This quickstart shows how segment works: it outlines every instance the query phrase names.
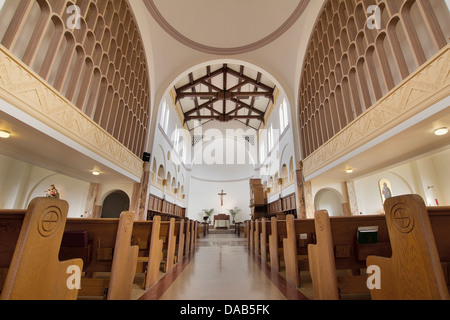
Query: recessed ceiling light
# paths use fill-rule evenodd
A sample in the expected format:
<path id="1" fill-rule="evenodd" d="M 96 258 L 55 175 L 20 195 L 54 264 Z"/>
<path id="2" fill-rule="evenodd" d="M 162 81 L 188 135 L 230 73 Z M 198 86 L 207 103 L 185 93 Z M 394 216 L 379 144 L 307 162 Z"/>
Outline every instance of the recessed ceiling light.
<path id="1" fill-rule="evenodd" d="M 99 176 L 100 175 L 100 171 L 99 170 L 95 170 L 91 173 L 95 176 Z"/>
<path id="2" fill-rule="evenodd" d="M 6 139 L 10 138 L 11 134 L 11 133 L 7 131 L 1 130 L 0 133 L 0 138 Z"/>
<path id="3" fill-rule="evenodd" d="M 435 135 L 440 136 L 444 135 L 448 133 L 448 129 L 446 128 L 438 128 L 440 129 L 436 129 L 434 132 Z"/>

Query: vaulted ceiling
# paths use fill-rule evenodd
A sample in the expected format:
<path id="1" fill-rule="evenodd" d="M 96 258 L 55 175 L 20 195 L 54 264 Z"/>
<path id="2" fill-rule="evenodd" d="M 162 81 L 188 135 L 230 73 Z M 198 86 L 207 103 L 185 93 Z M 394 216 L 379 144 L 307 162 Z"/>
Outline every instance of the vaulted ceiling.
<path id="1" fill-rule="evenodd" d="M 238 121 L 251 128 L 259 130 L 264 123 L 265 114 L 270 104 L 274 102 L 275 85 L 260 72 L 242 65 L 222 64 L 208 66 L 190 73 L 177 83 L 175 87 L 176 99 L 181 107 L 185 123 L 191 131 L 198 125 L 202 125 L 211 121 L 227 122 L 232 121 Z"/>

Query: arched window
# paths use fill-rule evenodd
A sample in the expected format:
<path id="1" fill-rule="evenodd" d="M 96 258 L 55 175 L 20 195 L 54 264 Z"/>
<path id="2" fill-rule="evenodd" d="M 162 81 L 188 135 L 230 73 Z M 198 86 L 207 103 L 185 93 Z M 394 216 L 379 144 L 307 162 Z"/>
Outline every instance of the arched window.
<path id="1" fill-rule="evenodd" d="M 166 132 L 167 134 L 168 129 L 169 119 L 170 111 L 168 107 L 167 106 L 166 110 L 164 122 L 164 132 Z"/>
<path id="2" fill-rule="evenodd" d="M 282 103 L 280 106 L 279 113 L 280 129 L 280 133 L 282 133 L 287 127 L 289 122 L 288 117 L 288 107 L 286 99 L 284 98 Z"/>
<path id="3" fill-rule="evenodd" d="M 162 107 L 160 118 L 160 124 L 161 128 L 164 128 L 165 118 L 166 113 L 167 105 L 166 101 L 164 101 Z"/>

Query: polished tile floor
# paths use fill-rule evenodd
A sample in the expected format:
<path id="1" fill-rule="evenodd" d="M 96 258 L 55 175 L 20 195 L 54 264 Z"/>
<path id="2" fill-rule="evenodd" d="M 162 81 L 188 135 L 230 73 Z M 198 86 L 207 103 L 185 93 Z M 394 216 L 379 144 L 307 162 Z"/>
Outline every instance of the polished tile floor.
<path id="1" fill-rule="evenodd" d="M 272 273 L 268 267 L 248 251 L 246 239 L 233 234 L 210 234 L 203 238 L 199 239 L 195 255 L 182 264 L 178 265 L 173 275 L 164 278 L 153 288 L 141 296 L 140 300 L 288 300 L 294 300 L 307 299 L 298 290 L 286 285 L 284 279 L 277 273 Z"/>

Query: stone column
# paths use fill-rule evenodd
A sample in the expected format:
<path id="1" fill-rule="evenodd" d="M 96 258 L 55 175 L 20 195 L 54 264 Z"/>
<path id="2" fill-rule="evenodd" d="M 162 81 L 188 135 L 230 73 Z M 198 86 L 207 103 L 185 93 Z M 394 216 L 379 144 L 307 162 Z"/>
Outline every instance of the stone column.
<path id="1" fill-rule="evenodd" d="M 301 161 L 300 164 L 300 170 L 296 170 L 296 174 L 297 194 L 297 218 L 300 219 L 306 219 L 307 215 L 306 214 L 305 193 L 305 183 L 303 173 L 303 165 Z"/>
<path id="2" fill-rule="evenodd" d="M 136 212 L 136 221 L 144 221 L 148 218 L 146 213 L 148 204 L 148 188 L 150 172 L 150 162 L 144 162 L 143 173 L 141 178 L 141 182 L 134 184 L 132 197 L 130 205 L 130 211 Z"/>
<path id="3" fill-rule="evenodd" d="M 346 203 L 344 204 L 343 205 L 343 210 L 344 216 L 357 215 L 359 215 L 359 211 L 358 206 L 356 194 L 353 181 L 346 181 L 342 183 L 343 191 Z"/>
<path id="4" fill-rule="evenodd" d="M 99 184 L 97 183 L 91 183 L 89 187 L 89 189 L 85 208 L 83 216 L 85 218 L 97 218 L 99 214 L 98 211 L 99 211 L 96 205 L 99 189 Z"/>

